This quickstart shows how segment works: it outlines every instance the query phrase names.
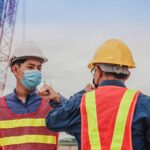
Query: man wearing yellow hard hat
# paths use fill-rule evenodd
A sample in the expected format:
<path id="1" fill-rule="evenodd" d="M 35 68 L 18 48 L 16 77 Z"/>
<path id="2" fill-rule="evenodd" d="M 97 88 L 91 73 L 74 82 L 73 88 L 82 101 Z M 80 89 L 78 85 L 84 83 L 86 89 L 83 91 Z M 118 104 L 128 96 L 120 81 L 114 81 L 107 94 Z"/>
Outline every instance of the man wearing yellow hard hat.
<path id="1" fill-rule="evenodd" d="M 95 86 L 95 89 L 85 93 L 85 91 L 78 93 L 71 97 L 69 101 L 61 99 L 62 98 L 56 100 L 54 106 L 54 100 L 52 100 L 50 104 L 54 107 L 54 111 L 50 111 L 46 119 L 46 124 L 49 129 L 56 131 L 65 131 L 69 132 L 76 137 L 79 145 L 79 150 L 146 150 L 150 150 L 150 97 L 143 94 L 140 91 L 127 88 L 125 85 L 125 81 L 129 78 L 130 74 L 130 69 L 135 68 L 135 63 L 132 56 L 131 52 L 125 43 L 119 40 L 114 39 L 110 39 L 103 43 L 97 50 L 91 62 L 89 63 L 88 68 L 94 72 L 93 77 L 93 82 Z M 50 92 L 49 99 L 53 99 L 56 94 L 53 94 L 54 90 L 50 87 L 49 88 Z"/>

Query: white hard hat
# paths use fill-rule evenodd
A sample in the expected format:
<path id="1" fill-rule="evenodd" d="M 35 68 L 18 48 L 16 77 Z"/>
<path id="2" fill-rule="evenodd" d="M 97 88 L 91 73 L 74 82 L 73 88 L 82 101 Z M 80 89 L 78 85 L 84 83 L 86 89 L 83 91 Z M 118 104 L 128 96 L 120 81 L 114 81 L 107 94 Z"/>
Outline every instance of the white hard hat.
<path id="1" fill-rule="evenodd" d="M 48 61 L 48 59 L 44 57 L 43 53 L 42 53 L 41 49 L 32 42 L 25 42 L 19 45 L 18 46 L 14 51 L 14 52 L 10 58 L 9 66 L 10 65 L 11 67 L 13 63 L 18 60 L 23 59 L 35 58 L 39 58 L 40 59 L 44 62 Z"/>

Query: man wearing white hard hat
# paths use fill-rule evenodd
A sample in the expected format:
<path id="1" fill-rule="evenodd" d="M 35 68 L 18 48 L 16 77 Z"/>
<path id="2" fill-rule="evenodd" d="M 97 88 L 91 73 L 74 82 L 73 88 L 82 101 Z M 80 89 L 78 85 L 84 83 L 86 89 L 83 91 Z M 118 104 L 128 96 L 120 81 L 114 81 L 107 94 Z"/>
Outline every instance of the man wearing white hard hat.
<path id="1" fill-rule="evenodd" d="M 79 150 L 150 150 L 150 97 L 144 94 L 137 90 L 130 89 L 126 87 L 125 82 L 130 76 L 130 69 L 135 68 L 135 63 L 131 52 L 127 45 L 123 42 L 115 39 L 111 39 L 104 42 L 97 50 L 92 60 L 88 65 L 88 67 L 93 73 L 93 82 L 95 86 L 95 90 L 85 93 L 78 93 L 71 97 L 69 101 L 62 101 L 62 99 L 56 100 L 57 104 L 53 105 L 54 100 L 52 92 L 56 97 L 54 90 L 49 87 L 50 93 L 48 98 L 53 100 L 49 103 L 54 107 L 54 111 L 50 111 L 46 119 L 46 124 L 49 129 L 56 131 L 66 131 L 71 133 L 76 137 L 79 146 Z M 41 92 L 45 91 L 43 86 L 43 88 Z M 45 87 L 45 90 L 48 90 L 48 87 Z"/>
<path id="2" fill-rule="evenodd" d="M 17 47 L 12 55 L 9 63 L 11 70 L 14 75 L 16 79 L 16 86 L 13 92 L 1 98 L 0 103 L 0 149 L 5 150 L 57 150 L 58 133 L 47 129 L 45 126 L 45 122 L 44 118 L 45 118 L 49 110 L 53 109 L 49 106 L 48 101 L 46 101 L 37 95 L 36 91 L 36 87 L 40 84 L 41 80 L 41 71 L 43 63 L 47 61 L 47 58 L 44 57 L 41 50 L 34 43 L 30 42 L 25 42 Z"/>

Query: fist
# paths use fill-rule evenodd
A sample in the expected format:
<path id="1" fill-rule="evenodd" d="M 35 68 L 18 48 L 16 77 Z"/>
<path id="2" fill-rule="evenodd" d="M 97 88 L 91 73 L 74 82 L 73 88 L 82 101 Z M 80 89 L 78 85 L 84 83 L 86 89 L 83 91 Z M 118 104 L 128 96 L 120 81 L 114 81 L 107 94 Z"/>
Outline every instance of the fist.
<path id="1" fill-rule="evenodd" d="M 46 100 L 53 100 L 57 102 L 60 102 L 60 97 L 59 93 L 56 92 L 53 88 L 46 84 L 42 86 L 37 92 L 37 94 L 41 97 Z"/>
<path id="2" fill-rule="evenodd" d="M 87 92 L 94 90 L 96 88 L 91 84 L 87 84 L 85 88 L 83 89 Z"/>

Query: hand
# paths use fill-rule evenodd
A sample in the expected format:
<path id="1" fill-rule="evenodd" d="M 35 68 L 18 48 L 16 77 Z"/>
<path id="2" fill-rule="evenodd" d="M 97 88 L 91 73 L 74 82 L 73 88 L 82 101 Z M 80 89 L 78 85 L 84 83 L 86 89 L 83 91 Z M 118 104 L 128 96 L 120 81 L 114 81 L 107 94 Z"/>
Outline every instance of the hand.
<path id="1" fill-rule="evenodd" d="M 91 84 L 87 84 L 85 88 L 83 89 L 87 92 L 94 90 L 96 88 Z"/>
<path id="2" fill-rule="evenodd" d="M 57 102 L 60 102 L 60 97 L 59 93 L 56 92 L 53 88 L 46 84 L 38 90 L 37 93 L 39 96 L 46 100 L 53 100 Z"/>

